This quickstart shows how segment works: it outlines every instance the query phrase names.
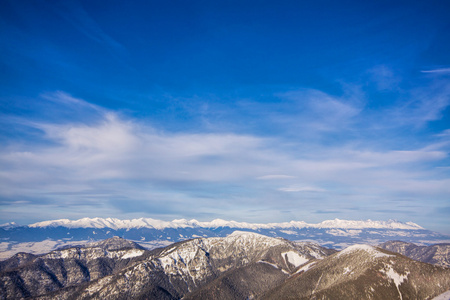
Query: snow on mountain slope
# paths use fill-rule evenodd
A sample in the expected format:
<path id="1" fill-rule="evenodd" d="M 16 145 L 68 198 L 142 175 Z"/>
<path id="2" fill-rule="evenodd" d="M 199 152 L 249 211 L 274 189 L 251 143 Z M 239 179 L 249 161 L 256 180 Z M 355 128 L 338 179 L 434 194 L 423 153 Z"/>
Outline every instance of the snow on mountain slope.
<path id="1" fill-rule="evenodd" d="M 19 253 L 7 260 L 0 263 L 0 299 L 21 299 L 35 297 L 49 292 L 99 279 L 117 272 L 138 261 L 144 259 L 150 252 L 142 249 L 138 244 L 115 237 L 89 246 L 81 247 L 80 246 L 56 250 L 49 253 L 38 256 L 24 253 Z"/>
<path id="2" fill-rule="evenodd" d="M 88 247 L 74 247 L 55 251 L 39 256 L 20 254 L 0 264 L 0 287 L 6 299 L 17 299 L 36 296 L 42 299 L 229 299 L 311 299 L 429 299 L 445 292 L 450 288 L 450 269 L 415 261 L 401 255 L 367 245 L 355 245 L 338 252 L 305 242 L 299 243 L 240 230 L 230 233 L 225 237 L 199 238 L 175 243 L 164 248 L 146 251 L 134 243 L 116 237 L 92 244 Z"/>
<path id="3" fill-rule="evenodd" d="M 106 228 L 119 229 L 142 228 L 152 228 L 156 229 L 175 228 L 217 228 L 221 227 L 253 229 L 294 228 L 334 228 L 357 229 L 367 228 L 390 229 L 423 229 L 422 227 L 412 222 L 408 222 L 404 223 L 393 220 L 385 221 L 374 221 L 370 220 L 364 221 L 340 220 L 341 219 L 328 220 L 315 224 L 311 224 L 301 221 L 295 221 L 280 223 L 271 223 L 263 224 L 242 222 L 230 221 L 216 219 L 210 222 L 200 222 L 194 219 L 190 220 L 183 219 L 179 219 L 171 221 L 165 221 L 148 218 L 143 218 L 128 220 L 121 220 L 114 218 L 84 218 L 77 220 L 73 220 L 63 219 L 38 222 L 28 226 L 33 228 L 40 227 L 53 227 L 82 228 Z"/>
<path id="4" fill-rule="evenodd" d="M 263 299 L 430 299 L 447 291 L 450 286 L 450 269 L 415 261 L 403 256 L 378 248 L 367 245 L 354 245 L 321 260 L 313 261 L 301 267 L 294 275 L 289 277 L 284 283 L 264 295 Z"/>
<path id="5" fill-rule="evenodd" d="M 14 222 L 8 222 L 10 223 L 5 223 L 0 225 L 0 228 L 2 228 L 6 230 L 16 227 L 18 227 L 18 225 Z"/>
<path id="6" fill-rule="evenodd" d="M 279 238 L 274 238 L 251 232 L 235 231 L 225 237 L 200 238 L 176 243 L 162 249 L 156 249 L 146 254 L 142 260 L 139 256 L 135 256 L 136 262 L 119 272 L 92 282 L 87 286 L 82 286 L 77 290 L 64 289 L 58 294 L 49 294 L 45 299 L 76 297 L 80 299 L 115 299 L 126 297 L 131 299 L 141 297 L 157 299 L 165 298 L 170 293 L 169 299 L 179 299 L 225 274 L 229 275 L 228 279 L 244 278 L 248 280 L 250 275 L 255 278 L 254 290 L 261 291 L 279 283 L 295 272 L 299 265 L 319 257 L 325 257 L 335 251 L 307 243 L 298 244 Z M 126 254 L 118 253 L 117 258 L 128 257 L 143 250 L 132 249 Z M 268 280 L 270 284 L 264 281 L 260 282 L 257 280 Z"/>
<path id="7" fill-rule="evenodd" d="M 410 243 L 399 241 L 389 241 L 379 245 L 382 248 L 390 251 L 399 253 L 415 260 L 438 265 L 445 267 L 450 267 L 450 243 L 444 243 L 427 246 L 420 246 Z"/>
<path id="8" fill-rule="evenodd" d="M 341 251 L 337 254 L 337 258 L 343 255 L 348 255 L 354 252 L 360 251 L 364 251 L 371 255 L 374 258 L 382 257 L 386 257 L 393 256 L 382 252 L 376 249 L 376 248 L 369 245 L 363 245 L 352 245 Z"/>
<path id="9" fill-rule="evenodd" d="M 307 258 L 293 251 L 289 251 L 281 254 L 286 260 L 288 262 L 297 267 L 309 261 Z"/>

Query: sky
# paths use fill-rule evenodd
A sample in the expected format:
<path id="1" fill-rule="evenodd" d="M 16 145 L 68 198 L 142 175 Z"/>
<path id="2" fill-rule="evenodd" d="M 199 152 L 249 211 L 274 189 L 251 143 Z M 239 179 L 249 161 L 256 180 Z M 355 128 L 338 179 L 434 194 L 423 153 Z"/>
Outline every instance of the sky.
<path id="1" fill-rule="evenodd" d="M 2 0 L 0 4 L 0 221 L 24 224 L 51 219 L 93 217 L 176 219 L 182 218 L 209 221 L 217 218 L 260 223 L 296 220 L 313 223 L 330 219 L 411 221 L 429 229 L 450 234 L 450 5 L 448 1 L 175 1 L 75 1 Z"/>

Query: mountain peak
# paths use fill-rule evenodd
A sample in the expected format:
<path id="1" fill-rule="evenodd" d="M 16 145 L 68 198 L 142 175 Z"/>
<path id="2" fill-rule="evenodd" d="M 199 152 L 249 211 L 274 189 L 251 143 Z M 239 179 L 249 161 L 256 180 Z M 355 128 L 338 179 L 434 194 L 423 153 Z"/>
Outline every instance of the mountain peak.
<path id="1" fill-rule="evenodd" d="M 364 244 L 356 244 L 351 246 L 350 246 L 341 251 L 337 254 L 337 257 L 340 257 L 344 255 L 348 255 L 359 251 L 363 251 L 369 254 L 372 258 L 386 257 L 393 256 L 380 251 L 376 248 L 372 246 Z"/>

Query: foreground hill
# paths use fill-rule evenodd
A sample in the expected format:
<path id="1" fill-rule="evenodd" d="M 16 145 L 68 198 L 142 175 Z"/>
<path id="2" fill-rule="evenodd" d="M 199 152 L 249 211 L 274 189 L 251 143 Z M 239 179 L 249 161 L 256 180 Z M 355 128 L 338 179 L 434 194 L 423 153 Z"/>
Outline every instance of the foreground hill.
<path id="1" fill-rule="evenodd" d="M 416 261 L 396 253 L 366 245 L 352 246 L 340 252 L 310 243 L 298 243 L 279 238 L 273 238 L 250 232 L 237 231 L 226 237 L 200 238 L 176 243 L 164 248 L 149 251 L 132 242 L 117 237 L 85 247 L 76 247 L 61 249 L 42 255 L 19 254 L 1 263 L 0 276 L 0 299 L 10 299 L 34 298 L 39 299 L 230 299 L 429 299 L 450 290 L 450 269 Z"/>
<path id="2" fill-rule="evenodd" d="M 150 297 L 157 299 L 178 299 L 184 295 L 201 287 L 225 272 L 255 263 L 265 266 L 269 264 L 278 266 L 272 277 L 277 282 L 281 282 L 289 276 L 299 264 L 318 258 L 322 258 L 336 251 L 308 243 L 299 244 L 280 239 L 272 238 L 252 233 L 236 232 L 224 238 L 201 238 L 177 243 L 165 248 L 148 251 L 143 250 L 138 247 L 115 247 L 111 250 L 112 245 L 126 244 L 123 239 L 115 238 L 83 248 L 77 247 L 54 251 L 42 256 L 29 258 L 21 264 L 15 263 L 14 267 L 5 267 L 1 273 L 0 288 L 7 299 L 41 296 L 45 299 L 61 298 L 92 299 L 110 299 Z M 16 256 L 8 260 L 3 265 L 11 265 L 11 261 L 16 261 Z"/>
<path id="3" fill-rule="evenodd" d="M 389 241 L 378 245 L 382 248 L 390 251 L 399 253 L 409 257 L 415 260 L 446 267 L 450 267 L 450 243 L 442 244 L 438 244 L 427 246 L 418 246 L 414 244 L 401 241 Z"/>
<path id="4" fill-rule="evenodd" d="M 401 255 L 366 245 L 354 245 L 321 261 L 313 262 L 303 267 L 293 276 L 289 278 L 286 282 L 272 290 L 262 298 L 266 299 L 404 299 L 430 299 L 450 289 L 450 270 L 445 268 L 415 261 Z"/>

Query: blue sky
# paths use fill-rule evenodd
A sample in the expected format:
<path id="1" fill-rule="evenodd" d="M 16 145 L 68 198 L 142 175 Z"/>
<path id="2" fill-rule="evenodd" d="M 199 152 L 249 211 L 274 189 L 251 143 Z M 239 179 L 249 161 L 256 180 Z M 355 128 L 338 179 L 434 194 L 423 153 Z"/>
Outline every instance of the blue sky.
<path id="1" fill-rule="evenodd" d="M 314 222 L 335 218 L 413 221 L 430 229 L 450 233 L 450 26 L 448 1 L 277 1 L 11 1 L 0 2 L 0 217 L 2 222 L 15 221 L 23 224 L 56 218 L 107 217 L 127 218 L 150 217 L 159 219 L 194 218 L 204 221 L 220 218 L 251 222 L 275 222 L 295 220 Z"/>

